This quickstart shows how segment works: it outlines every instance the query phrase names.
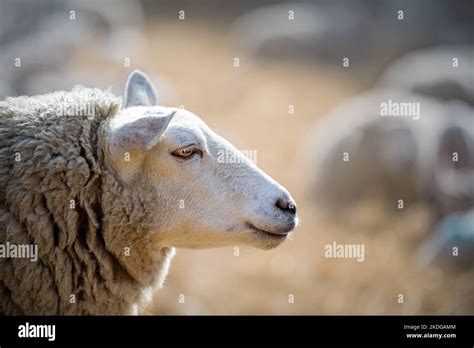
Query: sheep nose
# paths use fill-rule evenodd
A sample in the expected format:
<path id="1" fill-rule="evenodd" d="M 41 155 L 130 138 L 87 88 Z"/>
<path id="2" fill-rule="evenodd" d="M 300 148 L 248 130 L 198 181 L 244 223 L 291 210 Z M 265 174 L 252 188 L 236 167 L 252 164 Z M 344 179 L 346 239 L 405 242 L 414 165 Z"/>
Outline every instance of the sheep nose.
<path id="1" fill-rule="evenodd" d="M 279 197 L 276 201 L 275 205 L 281 210 L 285 212 L 289 212 L 293 214 L 294 216 L 296 213 L 296 204 L 290 197 L 286 196 L 284 197 Z"/>

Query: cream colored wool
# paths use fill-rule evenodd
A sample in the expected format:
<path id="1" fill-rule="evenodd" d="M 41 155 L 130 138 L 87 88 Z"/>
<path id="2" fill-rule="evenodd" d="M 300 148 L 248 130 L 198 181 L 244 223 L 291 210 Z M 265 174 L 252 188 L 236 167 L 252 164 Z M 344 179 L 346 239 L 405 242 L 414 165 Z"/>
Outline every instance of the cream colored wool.
<path id="1" fill-rule="evenodd" d="M 77 87 L 69 92 L 57 92 L 41 96 L 10 98 L 0 102 L 0 243 L 33 244 L 38 246 L 39 257 L 37 263 L 25 258 L 0 258 L 0 314 L 124 314 L 131 313 L 147 287 L 151 287 L 162 282 L 174 250 L 166 247 L 157 252 L 149 252 L 150 245 L 147 235 L 147 212 L 144 208 L 150 198 L 138 189 L 124 189 L 110 172 L 102 165 L 101 128 L 107 119 L 114 117 L 120 111 L 120 99 L 105 91 Z M 124 256 L 126 246 L 139 251 Z"/>

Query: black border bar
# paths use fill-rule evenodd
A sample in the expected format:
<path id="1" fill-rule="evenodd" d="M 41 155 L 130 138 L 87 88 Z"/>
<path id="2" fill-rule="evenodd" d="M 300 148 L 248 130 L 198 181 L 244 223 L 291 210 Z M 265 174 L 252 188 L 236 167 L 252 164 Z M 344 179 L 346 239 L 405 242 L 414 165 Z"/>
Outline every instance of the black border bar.
<path id="1" fill-rule="evenodd" d="M 46 345 L 71 344 L 108 344 L 121 345 L 168 344 L 205 345 L 246 344 L 271 345 L 280 344 L 291 346 L 298 344 L 327 344 L 331 345 L 382 344 L 425 346 L 474 347 L 474 316 L 121 316 L 91 316 L 87 317 L 71 316 L 58 317 L 48 316 L 0 316 L 0 346 L 4 348 L 13 345 L 37 344 Z M 27 323 L 37 325 L 55 325 L 55 339 L 52 343 L 46 338 L 18 338 L 19 326 Z M 432 334 L 455 334 L 456 338 L 408 338 L 407 334 Z M 414 332 L 413 327 L 419 327 Z"/>

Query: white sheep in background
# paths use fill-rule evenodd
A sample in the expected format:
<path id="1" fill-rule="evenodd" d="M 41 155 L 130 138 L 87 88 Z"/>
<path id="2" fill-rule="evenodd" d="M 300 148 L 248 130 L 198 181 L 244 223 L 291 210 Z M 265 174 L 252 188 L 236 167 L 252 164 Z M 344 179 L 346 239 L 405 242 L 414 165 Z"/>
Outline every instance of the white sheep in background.
<path id="1" fill-rule="evenodd" d="M 452 46 L 431 48 L 411 52 L 394 63 L 384 72 L 375 88 L 344 103 L 325 116 L 312 135 L 311 148 L 315 150 L 314 169 L 315 195 L 322 208 L 341 208 L 353 206 L 358 199 L 369 193 L 376 193 L 395 208 L 418 199 L 429 203 L 434 214 L 433 235 L 423 242 L 417 253 L 418 265 L 423 267 L 435 263 L 450 263 L 459 266 L 472 266 L 472 255 L 474 235 L 473 209 L 474 205 L 474 121 L 473 52 L 472 47 Z M 385 117 L 383 107 L 390 104 L 395 106 L 414 105 L 420 107 L 406 108 L 411 114 Z"/>
<path id="2" fill-rule="evenodd" d="M 436 211 L 442 215 L 467 208 L 474 203 L 474 183 L 469 181 L 469 175 L 474 169 L 474 127 L 472 127 L 472 109 L 462 102 L 442 102 L 406 91 L 394 89 L 380 89 L 367 92 L 344 103 L 328 114 L 318 125 L 311 138 L 311 147 L 315 153 L 314 162 L 315 196 L 322 207 L 344 206 L 351 204 L 367 192 L 377 191 L 395 207 L 399 199 L 410 201 L 417 199 L 424 199 L 433 203 Z M 390 103 L 419 103 L 419 115 L 395 116 L 382 117 L 382 108 Z M 454 163 L 451 159 L 453 152 L 458 152 L 458 161 Z"/>
<path id="3" fill-rule="evenodd" d="M 334 0 L 330 1 L 304 1 L 292 2 L 293 1 L 264 4 L 241 15 L 233 24 L 231 30 L 232 37 L 246 53 L 253 57 L 263 57 L 273 59 L 287 59 L 317 63 L 327 63 L 341 69 L 343 61 L 347 57 L 352 76 L 362 83 L 372 82 L 384 66 L 394 59 L 412 50 L 433 45 L 471 45 L 473 39 L 470 35 L 471 23 L 470 13 L 472 8 L 469 0 L 458 0 L 455 7 L 450 0 L 436 0 L 430 2 L 430 12 L 422 2 L 405 1 L 402 6 L 394 0 L 358 1 Z M 397 18 L 401 12 L 404 17 L 402 22 Z"/>
<path id="4" fill-rule="evenodd" d="M 296 205 L 286 189 L 259 169 L 233 146 L 206 126 L 200 118 L 188 111 L 156 105 L 156 92 L 145 75 L 135 71 L 127 83 L 125 107 L 121 111 L 119 99 L 109 93 L 96 89 L 75 88 L 70 92 L 60 92 L 33 97 L 10 98 L 0 103 L 0 245 L 38 245 L 38 262 L 25 258 L 0 258 L 0 312 L 4 314 L 124 314 L 132 312 L 141 301 L 146 289 L 162 286 L 175 247 L 198 248 L 244 244 L 268 250 L 282 243 L 297 224 Z M 242 160 L 223 163 L 217 159 L 221 151 L 232 154 Z"/>
<path id="5" fill-rule="evenodd" d="M 2 65 L 0 72 L 0 99 L 14 95 L 28 95 L 45 93 L 50 90 L 70 89 L 77 83 L 106 88 L 110 86 L 120 90 L 118 79 L 109 77 L 105 69 L 103 74 L 95 74 L 87 70 L 75 67 L 70 64 L 76 58 L 78 51 L 93 51 L 94 55 L 122 65 L 124 57 L 129 57 L 137 64 L 144 55 L 144 38 L 138 28 L 145 20 L 141 3 L 122 0 L 78 1 L 74 0 L 56 1 L 22 1 L 0 0 L 0 61 Z"/>
<path id="6" fill-rule="evenodd" d="M 382 75 L 379 80 L 379 86 L 403 89 L 408 90 L 421 95 L 428 96 L 441 100 L 460 100 L 474 106 L 474 51 L 472 46 L 438 46 L 414 51 L 409 53 L 392 63 Z"/>

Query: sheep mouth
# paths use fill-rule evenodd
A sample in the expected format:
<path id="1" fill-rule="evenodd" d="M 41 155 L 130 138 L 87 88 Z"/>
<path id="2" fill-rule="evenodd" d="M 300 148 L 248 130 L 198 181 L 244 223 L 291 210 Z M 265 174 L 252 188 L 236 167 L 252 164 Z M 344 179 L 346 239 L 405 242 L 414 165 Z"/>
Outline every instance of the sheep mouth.
<path id="1" fill-rule="evenodd" d="M 290 231 L 282 233 L 274 233 L 256 228 L 255 226 L 250 223 L 247 223 L 247 227 L 259 236 L 268 238 L 269 237 L 273 239 L 277 239 L 282 240 L 286 239 L 286 238 Z"/>

